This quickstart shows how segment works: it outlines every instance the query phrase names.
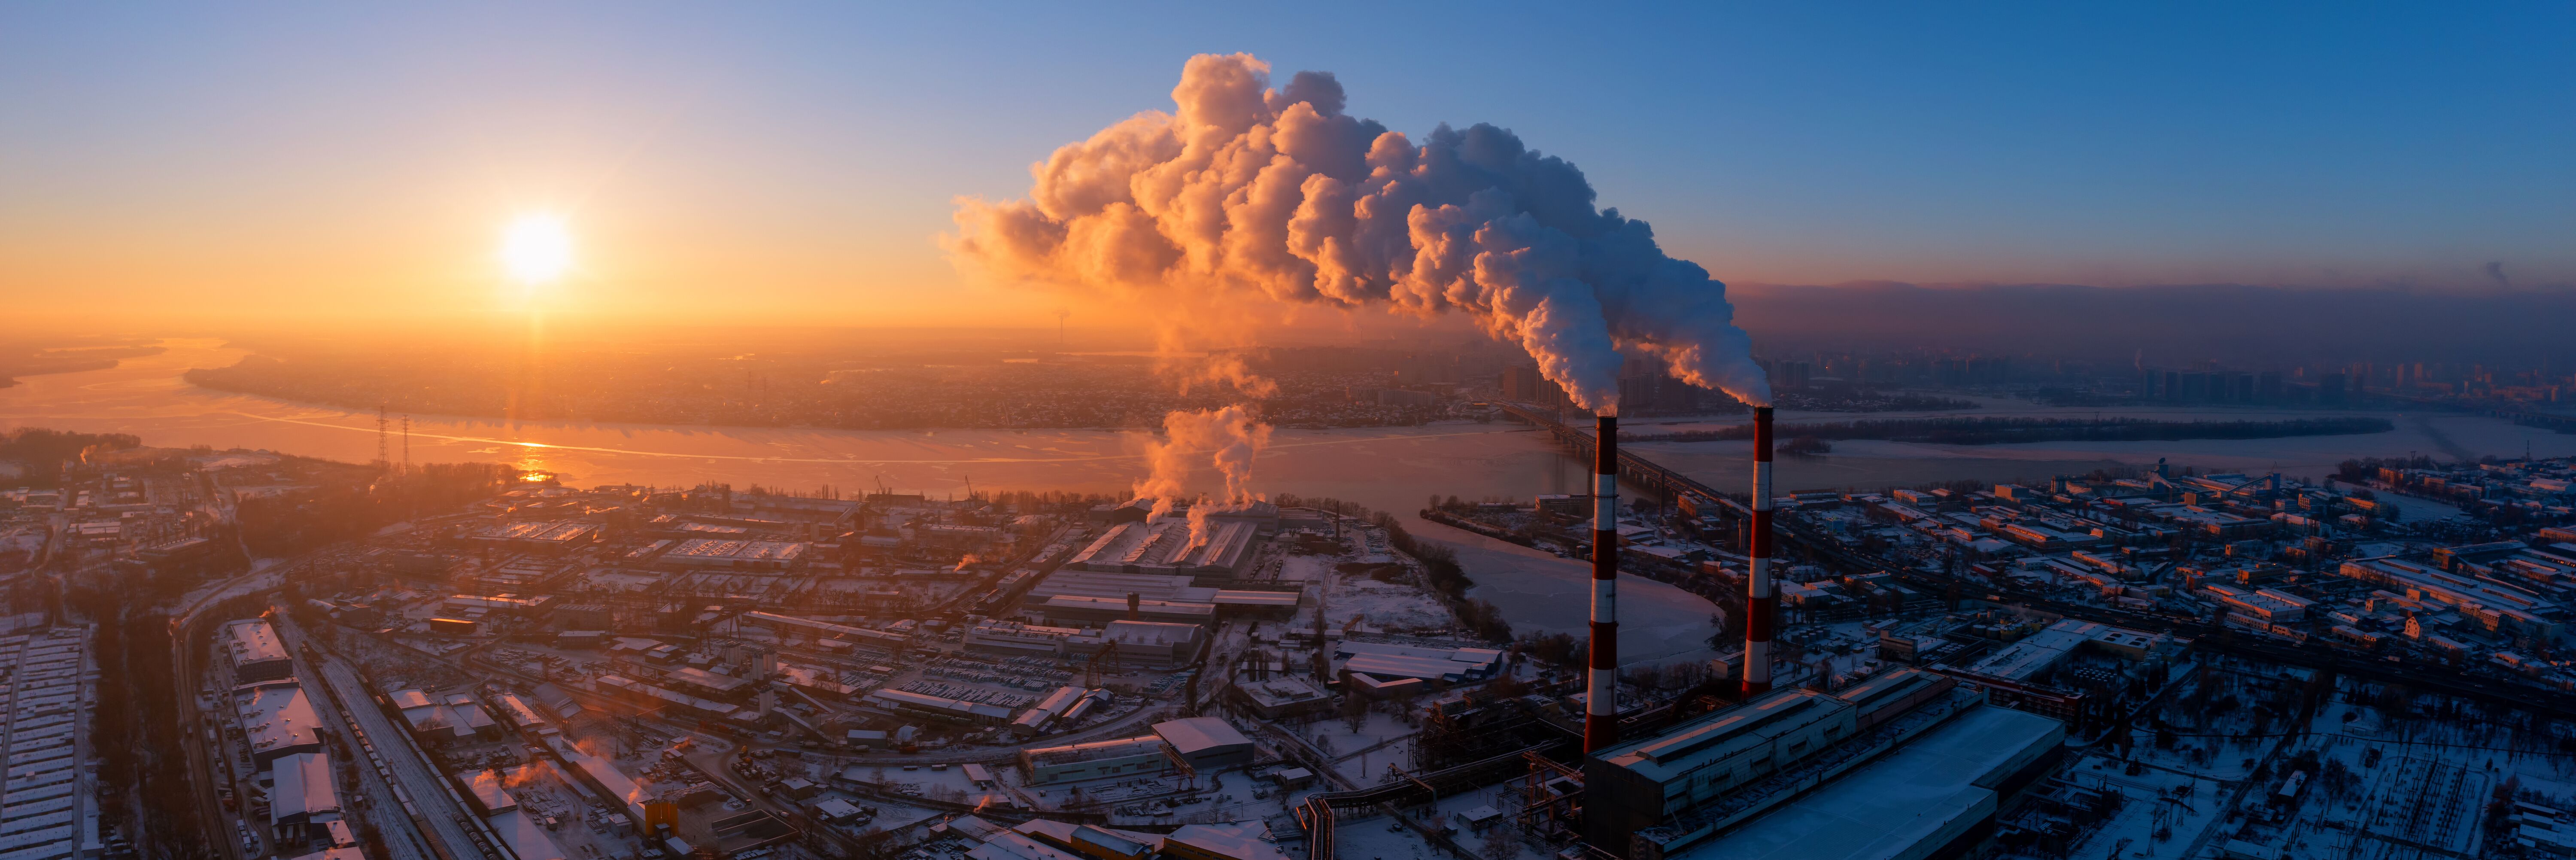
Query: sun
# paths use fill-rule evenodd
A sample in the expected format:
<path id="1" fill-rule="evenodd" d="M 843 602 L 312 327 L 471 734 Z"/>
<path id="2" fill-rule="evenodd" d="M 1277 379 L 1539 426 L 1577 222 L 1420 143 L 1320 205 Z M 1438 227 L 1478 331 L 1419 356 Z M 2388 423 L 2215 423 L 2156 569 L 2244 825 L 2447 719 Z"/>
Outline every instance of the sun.
<path id="1" fill-rule="evenodd" d="M 542 286 L 559 281 L 570 269 L 573 262 L 573 242 L 564 222 L 559 216 L 545 212 L 531 212 L 516 217 L 504 229 L 498 258 L 511 279 L 524 287 Z"/>

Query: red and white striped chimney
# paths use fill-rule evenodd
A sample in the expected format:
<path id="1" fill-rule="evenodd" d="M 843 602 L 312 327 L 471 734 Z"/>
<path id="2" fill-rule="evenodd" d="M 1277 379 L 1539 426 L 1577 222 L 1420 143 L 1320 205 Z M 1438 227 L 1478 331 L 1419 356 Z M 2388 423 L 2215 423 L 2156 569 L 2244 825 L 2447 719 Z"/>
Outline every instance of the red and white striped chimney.
<path id="1" fill-rule="evenodd" d="M 1749 544 L 1749 566 L 1746 635 L 1742 690 L 1746 699 L 1769 691 L 1771 687 L 1771 646 L 1778 602 L 1770 570 L 1773 538 L 1772 527 L 1773 407 L 1758 406 L 1754 408 L 1755 459 Z"/>
<path id="2" fill-rule="evenodd" d="M 1618 665 L 1615 584 L 1619 548 L 1616 530 L 1616 416 L 1602 415 L 1597 417 L 1593 552 L 1593 590 L 1590 613 L 1590 641 L 1584 740 L 1585 753 L 1598 752 L 1617 742 L 1616 674 Z"/>

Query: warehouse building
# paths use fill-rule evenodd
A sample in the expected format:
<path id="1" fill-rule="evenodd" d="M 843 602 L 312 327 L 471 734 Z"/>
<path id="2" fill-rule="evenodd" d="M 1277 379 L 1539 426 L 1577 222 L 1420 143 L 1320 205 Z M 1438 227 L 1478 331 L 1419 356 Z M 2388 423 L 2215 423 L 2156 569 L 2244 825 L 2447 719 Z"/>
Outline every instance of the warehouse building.
<path id="1" fill-rule="evenodd" d="M 1165 741 L 1157 734 L 1136 737 L 1045 748 L 1023 750 L 1019 759 L 1031 785 L 1039 785 L 1111 777 L 1163 773 L 1172 768 L 1172 759 Z"/>
<path id="2" fill-rule="evenodd" d="M 1354 674 L 1369 676 L 1379 681 L 1417 680 L 1426 683 L 1473 683 L 1493 678 L 1505 668 L 1504 653 L 1496 649 L 1473 647 L 1449 648 L 1383 643 L 1346 641 L 1334 645 L 1335 676 L 1345 678 Z"/>
<path id="3" fill-rule="evenodd" d="M 1325 710 L 1331 703 L 1331 697 L 1316 684 L 1302 677 L 1283 675 L 1267 679 L 1238 681 L 1230 688 L 1255 715 L 1267 720 L 1276 720 Z"/>
<path id="4" fill-rule="evenodd" d="M 1115 642 L 1118 659 L 1124 666 L 1161 669 L 1178 667 L 1194 660 L 1205 640 L 1204 629 L 1196 625 L 1140 621 L 1113 621 L 1101 630 L 1088 630 L 1066 640 L 1066 653 L 1086 656 L 1100 653 Z"/>
<path id="5" fill-rule="evenodd" d="M 1009 723 L 1016 714 L 1009 708 L 899 690 L 881 689 L 870 693 L 862 700 L 864 704 L 878 708 L 899 716 L 915 716 L 968 725 L 999 725 Z"/>
<path id="6" fill-rule="evenodd" d="M 899 651 L 911 645 L 911 637 L 905 634 L 867 629 L 797 617 L 757 611 L 743 613 L 739 618 L 742 623 L 771 632 L 785 642 L 810 639 L 819 648 L 834 642 L 886 651 Z"/>
<path id="7" fill-rule="evenodd" d="M 2546 640 L 2556 638 L 2564 627 L 2564 611 L 2553 601 L 2525 589 L 2492 578 L 2456 574 L 2390 557 L 2344 561 L 2339 569 L 2341 575 L 2370 582 L 2414 600 L 2435 602 L 2451 606 L 2491 631 Z"/>
<path id="8" fill-rule="evenodd" d="M 240 724 L 246 736 L 256 765 L 263 770 L 283 756 L 323 750 L 320 732 L 322 724 L 311 699 L 299 682 L 290 678 L 235 687 L 233 693 Z"/>
<path id="9" fill-rule="evenodd" d="M 1963 670 L 1979 676 L 2019 682 L 2043 678 L 2075 654 L 2089 649 L 2133 661 L 2153 659 L 2172 651 L 2176 644 L 2170 636 L 2074 619 L 2057 620 L 2040 631 L 1993 652 Z"/>
<path id="10" fill-rule="evenodd" d="M 1065 595 L 1123 599 L 1133 593 L 1141 599 L 1180 602 L 1210 602 L 1221 589 L 1191 585 L 1191 577 L 1183 575 L 1124 573 L 1080 570 L 1067 566 L 1037 582 L 1024 597 L 1029 605 L 1041 605 L 1054 596 Z"/>
<path id="11" fill-rule="evenodd" d="M 2000 801 L 2055 765 L 2062 754 L 2063 724 L 2046 717 L 1993 706 L 1978 706 L 1892 752 L 1739 829 L 1694 846 L 1676 856 L 1690 860 L 1840 860 L 1846 858 L 1917 860 L 1958 856 L 1990 833 Z"/>
<path id="12" fill-rule="evenodd" d="M 657 564 L 685 568 L 714 568 L 748 570 L 786 570 L 798 563 L 808 545 L 800 542 L 708 538 L 693 538 L 682 541 L 661 553 L 656 560 Z"/>
<path id="13" fill-rule="evenodd" d="M 464 535 L 467 541 L 480 545 L 506 548 L 510 550 L 561 554 L 595 543 L 599 536 L 599 524 L 567 521 L 522 521 L 494 523 L 475 529 Z"/>
<path id="14" fill-rule="evenodd" d="M 270 625 L 265 620 L 252 619 L 232 622 L 224 626 L 224 642 L 236 685 L 287 678 L 294 674 L 292 660 Z"/>
<path id="15" fill-rule="evenodd" d="M 1260 522 L 1249 519 L 1211 520 L 1199 529 L 1181 518 L 1167 517 L 1154 522 L 1118 522 L 1081 549 L 1064 566 L 1075 570 L 1117 573 L 1186 576 L 1196 585 L 1211 585 L 1236 580 L 1255 554 L 1255 541 L 1262 529 Z"/>
<path id="16" fill-rule="evenodd" d="M 691 718 L 745 719 L 751 712 L 734 705 L 701 698 L 610 673 L 599 677 L 597 682 L 604 691 L 616 694 L 621 700 L 645 710 L 668 710 L 673 716 Z"/>
<path id="17" fill-rule="evenodd" d="M 1692 847 L 1766 813 L 1811 787 L 1909 742 L 1984 702 L 1983 695 L 1939 674 L 1908 668 L 1892 671 L 1833 695 L 1804 689 L 1778 691 L 1690 721 L 1662 733 L 1608 747 L 1586 761 L 1584 769 L 1584 825 L 1588 842 L 1635 860 L 1657 860 Z"/>
<path id="18" fill-rule="evenodd" d="M 1061 626 L 1084 627 L 1098 626 L 1120 620 L 1134 620 L 1207 626 L 1215 623 L 1219 611 L 1214 603 L 1203 603 L 1137 599 L 1132 607 L 1127 597 L 1098 597 L 1075 595 L 1056 595 L 1035 606 L 1047 623 Z"/>
<path id="19" fill-rule="evenodd" d="M 1152 731 L 1165 742 L 1175 758 L 1201 774 L 1251 765 L 1255 752 L 1253 742 L 1220 717 L 1189 717 L 1153 724 Z"/>
<path id="20" fill-rule="evenodd" d="M 81 777 L 80 764 L 89 754 L 80 731 L 94 706 L 83 670 L 87 641 L 86 631 L 66 629 L 0 637 L 0 670 L 11 682 L 0 686 L 0 721 L 7 729 L 0 737 L 0 751 L 10 764 L 0 790 L 0 857 L 48 860 L 99 855 L 99 809 Z"/>
<path id="21" fill-rule="evenodd" d="M 270 796 L 270 822 L 282 833 L 293 832 L 290 828 L 318 828 L 327 822 L 341 819 L 341 808 L 331 767 L 327 755 L 318 751 L 281 756 L 272 766 L 273 780 Z"/>
<path id="22" fill-rule="evenodd" d="M 1024 736 L 1032 736 L 1040 733 L 1070 710 L 1084 696 L 1085 690 L 1074 686 L 1060 686 L 1036 705 L 1020 713 L 1011 723 L 1012 730 Z"/>
<path id="23" fill-rule="evenodd" d="M 964 633 L 961 641 L 967 651 L 1010 656 L 1020 655 L 1054 657 L 1064 653 L 1064 642 L 1083 633 L 1080 628 L 1033 625 L 1001 620 L 986 620 L 977 623 Z"/>

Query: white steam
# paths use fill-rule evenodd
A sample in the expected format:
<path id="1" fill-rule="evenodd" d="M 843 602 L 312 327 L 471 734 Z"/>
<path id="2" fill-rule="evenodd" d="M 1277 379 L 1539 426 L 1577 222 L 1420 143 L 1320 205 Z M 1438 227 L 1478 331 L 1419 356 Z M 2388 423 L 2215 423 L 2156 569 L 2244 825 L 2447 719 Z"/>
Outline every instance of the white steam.
<path id="1" fill-rule="evenodd" d="M 1252 466 L 1261 450 L 1267 447 L 1273 427 L 1258 420 L 1245 406 L 1233 405 L 1213 410 L 1175 410 L 1166 414 L 1164 439 L 1147 442 L 1145 454 L 1149 476 L 1133 486 L 1137 496 L 1157 500 L 1149 516 L 1158 518 L 1167 514 L 1181 501 L 1188 500 L 1188 477 L 1197 469 L 1212 465 L 1224 478 L 1223 496 L 1200 498 L 1189 513 L 1194 542 L 1204 539 L 1205 516 L 1216 509 L 1241 507 L 1262 498 L 1252 491 Z"/>
<path id="2" fill-rule="evenodd" d="M 1623 345 L 1664 357 L 1677 377 L 1757 405 L 1769 403 L 1769 389 L 1719 283 L 1698 265 L 1662 254 L 1647 224 L 1594 208 L 1595 192 L 1573 164 L 1528 149 L 1508 131 L 1479 123 L 1462 131 L 1440 126 L 1419 146 L 1375 122 L 1344 115 L 1342 88 L 1329 73 L 1298 72 L 1282 90 L 1268 89 L 1268 66 L 1247 54 L 1194 56 L 1173 93 L 1178 113 L 1144 112 L 1063 148 L 1031 169 L 1036 180 L 1026 201 L 961 200 L 949 246 L 959 259 L 1003 278 L 1114 291 L 1137 297 L 1227 298 L 1238 294 L 1429 315 L 1454 310 L 1472 314 L 1488 332 L 1524 346 L 1544 374 L 1587 409 L 1614 410 Z"/>

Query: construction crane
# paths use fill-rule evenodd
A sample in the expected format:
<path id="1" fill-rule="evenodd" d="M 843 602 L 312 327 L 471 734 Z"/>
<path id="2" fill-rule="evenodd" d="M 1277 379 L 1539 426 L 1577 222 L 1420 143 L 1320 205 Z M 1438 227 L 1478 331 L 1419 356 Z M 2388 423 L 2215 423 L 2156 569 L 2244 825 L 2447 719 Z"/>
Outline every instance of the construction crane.
<path id="1" fill-rule="evenodd" d="M 1088 689 L 1098 689 L 1101 685 L 1101 669 L 1104 662 L 1110 666 L 1110 672 L 1114 674 L 1119 671 L 1118 656 L 1118 641 L 1112 640 L 1107 643 L 1100 652 L 1093 655 L 1085 664 L 1084 687 Z"/>
<path id="2" fill-rule="evenodd" d="M 2178 491 L 2169 476 L 2166 458 L 2160 457 L 2153 471 L 2146 476 L 2150 484 L 2150 488 L 2159 492 L 2162 500 L 2170 502 Z"/>

